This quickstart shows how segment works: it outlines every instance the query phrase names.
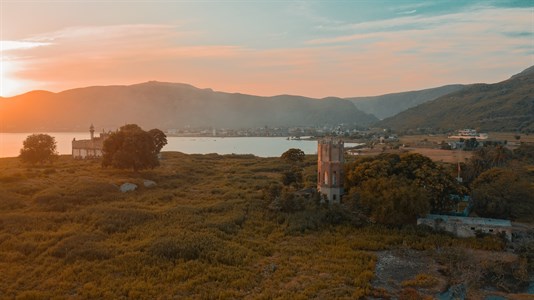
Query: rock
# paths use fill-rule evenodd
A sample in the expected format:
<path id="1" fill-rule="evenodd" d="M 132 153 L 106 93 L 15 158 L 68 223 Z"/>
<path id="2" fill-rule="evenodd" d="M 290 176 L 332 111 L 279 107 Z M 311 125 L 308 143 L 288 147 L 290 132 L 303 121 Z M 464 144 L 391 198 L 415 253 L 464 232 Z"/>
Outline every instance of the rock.
<path id="1" fill-rule="evenodd" d="M 136 190 L 138 186 L 136 184 L 130 183 L 125 183 L 120 186 L 120 191 L 124 193 L 127 192 L 134 191 Z"/>
<path id="2" fill-rule="evenodd" d="M 143 182 L 144 186 L 148 188 L 153 187 L 155 187 L 157 185 L 155 181 L 149 180 L 144 180 Z"/>
<path id="3" fill-rule="evenodd" d="M 456 285 L 452 285 L 448 290 L 441 294 L 437 295 L 437 299 L 442 300 L 462 300 L 466 299 L 467 293 L 467 292 L 466 288 L 464 284 L 458 284 Z"/>

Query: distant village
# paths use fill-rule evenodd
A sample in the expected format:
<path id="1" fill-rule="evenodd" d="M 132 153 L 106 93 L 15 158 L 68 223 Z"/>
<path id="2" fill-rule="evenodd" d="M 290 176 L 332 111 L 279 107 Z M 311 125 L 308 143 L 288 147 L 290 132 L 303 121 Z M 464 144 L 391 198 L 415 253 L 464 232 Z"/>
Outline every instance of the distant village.
<path id="1" fill-rule="evenodd" d="M 231 128 L 215 128 L 211 127 L 205 128 L 202 127 L 198 128 L 188 126 L 178 129 L 170 129 L 166 130 L 167 135 L 172 136 L 193 136 L 198 137 L 202 136 L 213 137 L 292 137 L 315 136 L 333 135 L 340 136 L 348 136 L 360 132 L 358 129 L 341 124 L 336 125 L 315 127 L 304 126 L 286 127 L 271 127 L 267 126 L 254 128 L 230 129 Z"/>

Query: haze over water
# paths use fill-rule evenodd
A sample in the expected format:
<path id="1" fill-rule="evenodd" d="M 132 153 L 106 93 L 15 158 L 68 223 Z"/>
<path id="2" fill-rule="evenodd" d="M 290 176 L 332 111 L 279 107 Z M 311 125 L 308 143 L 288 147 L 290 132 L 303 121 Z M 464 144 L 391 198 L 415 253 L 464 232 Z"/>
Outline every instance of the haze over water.
<path id="1" fill-rule="evenodd" d="M 302 150 L 307 154 L 317 154 L 317 142 L 306 140 L 288 140 L 284 137 L 227 137 L 223 138 L 217 137 L 167 137 L 168 143 L 161 151 L 177 151 L 189 154 L 206 154 L 210 153 L 227 154 L 252 154 L 261 157 L 277 157 L 290 148 L 298 148 Z M 0 157 L 13 157 L 18 156 L 24 140 L 31 133 L 0 133 Z M 71 144 L 73 138 L 80 139 L 89 139 L 88 133 L 82 132 L 61 132 L 47 133 L 56 138 L 58 154 L 71 154 L 72 147 Z M 357 144 L 345 144 L 348 146 L 353 146 Z"/>

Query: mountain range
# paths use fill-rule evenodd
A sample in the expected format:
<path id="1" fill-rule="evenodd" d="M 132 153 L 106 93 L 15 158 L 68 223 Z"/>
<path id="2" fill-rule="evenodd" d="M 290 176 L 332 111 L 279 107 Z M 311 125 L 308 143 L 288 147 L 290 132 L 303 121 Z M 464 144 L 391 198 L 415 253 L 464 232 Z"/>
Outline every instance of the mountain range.
<path id="1" fill-rule="evenodd" d="M 237 128 L 315 126 L 344 124 L 362 127 L 371 126 L 403 130 L 422 128 L 431 128 L 441 130 L 453 130 L 463 128 L 475 128 L 487 131 L 512 131 L 525 130 L 534 131 L 534 65 L 507 80 L 493 84 L 449 85 L 436 88 L 370 97 L 337 98 L 331 97 L 320 99 L 288 95 L 265 97 L 235 93 L 229 93 L 197 88 L 188 84 L 159 82 L 154 81 L 126 86 L 98 86 L 73 89 L 57 93 L 36 91 L 8 98 L 0 98 L 0 132 L 71 131 L 85 131 L 89 124 L 95 124 L 97 128 L 114 129 L 128 123 L 135 123 L 145 128 L 156 128 L 165 129 L 191 127 Z"/>
<path id="2" fill-rule="evenodd" d="M 357 109 L 350 101 L 333 97 L 318 99 L 297 96 L 283 95 L 271 97 L 264 97 L 233 93 L 217 92 L 210 89 L 201 89 L 185 84 L 157 82 L 153 81 L 129 86 L 99 86 L 74 89 L 56 93 L 41 91 L 35 91 L 9 98 L 0 99 L 0 131 L 8 132 L 25 131 L 70 131 L 85 130 L 91 123 L 100 128 L 113 129 L 128 123 L 135 123 L 145 128 L 158 128 L 162 129 L 181 128 L 185 126 L 198 127 L 235 128 L 311 126 L 336 125 L 341 123 L 359 126 L 365 126 L 375 123 L 378 119 Z"/>
<path id="3" fill-rule="evenodd" d="M 422 90 L 388 94 L 377 96 L 345 98 L 348 100 L 352 101 L 357 108 L 369 114 L 372 114 L 381 120 L 395 115 L 402 111 L 426 102 L 431 101 L 444 95 L 463 89 L 465 85 L 456 84 L 454 85 L 450 85 Z"/>
<path id="4" fill-rule="evenodd" d="M 469 85 L 458 91 L 447 94 L 432 101 L 427 102 L 399 113 L 376 124 L 376 126 L 400 130 L 404 130 L 420 128 L 427 128 L 440 129 L 446 131 L 463 128 L 475 128 L 486 131 L 534 131 L 534 66 L 532 66 L 507 80 L 493 84 L 475 84 Z"/>

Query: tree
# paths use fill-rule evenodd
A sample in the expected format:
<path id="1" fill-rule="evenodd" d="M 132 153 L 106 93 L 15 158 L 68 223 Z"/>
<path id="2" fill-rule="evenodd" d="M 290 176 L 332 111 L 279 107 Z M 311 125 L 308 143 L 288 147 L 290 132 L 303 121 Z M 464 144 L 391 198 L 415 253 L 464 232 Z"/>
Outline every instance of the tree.
<path id="1" fill-rule="evenodd" d="M 144 131 L 137 124 L 129 124 L 120 128 L 118 132 L 114 132 L 104 141 L 102 167 L 110 166 L 124 169 L 131 168 L 135 171 L 148 168 L 153 168 L 159 165 L 157 156 L 162 147 L 166 144 L 166 137 L 158 128 L 151 131 L 152 133 Z"/>
<path id="2" fill-rule="evenodd" d="M 282 181 L 283 185 L 288 186 L 294 185 L 293 186 L 298 189 L 302 187 L 303 178 L 301 170 L 295 167 L 285 171 L 282 174 Z"/>
<path id="3" fill-rule="evenodd" d="M 282 154 L 281 158 L 291 164 L 282 174 L 282 183 L 286 186 L 292 185 L 297 189 L 302 187 L 303 178 L 302 173 L 302 166 L 298 163 L 304 162 L 305 154 L 301 149 L 291 148 Z"/>
<path id="4" fill-rule="evenodd" d="M 373 158 L 359 158 L 354 163 L 347 165 L 345 183 L 345 187 L 349 192 L 353 189 L 357 190 L 364 183 L 369 180 L 392 177 L 394 176 L 418 187 L 423 191 L 429 200 L 432 212 L 438 213 L 447 212 L 451 210 L 454 203 L 451 201 L 450 194 L 464 194 L 464 190 L 453 177 L 450 173 L 445 171 L 442 167 L 437 165 L 429 158 L 420 154 L 414 153 L 401 154 L 403 155 L 389 154 L 382 154 Z"/>
<path id="5" fill-rule="evenodd" d="M 465 141 L 465 147 L 464 149 L 469 151 L 472 150 L 476 149 L 478 147 L 479 143 L 476 139 L 477 138 L 470 138 Z"/>
<path id="6" fill-rule="evenodd" d="M 293 213 L 295 212 L 304 210 L 305 207 L 303 199 L 296 195 L 292 189 L 290 189 L 286 188 L 282 190 L 280 197 L 280 210 L 284 212 Z"/>
<path id="7" fill-rule="evenodd" d="M 371 220 L 384 224 L 393 225 L 398 225 L 415 223 L 418 216 L 425 215 L 429 210 L 429 201 L 427 195 L 424 190 L 414 183 L 404 178 L 395 176 L 366 180 L 360 187 L 357 192 L 358 203 Z"/>
<path id="8" fill-rule="evenodd" d="M 159 129 L 153 129 L 149 131 L 149 133 L 152 137 L 154 144 L 155 150 L 158 154 L 160 152 L 163 147 L 167 144 L 167 139 L 165 134 Z"/>
<path id="9" fill-rule="evenodd" d="M 474 203 L 474 209 L 477 214 L 483 217 L 513 219 L 529 216 L 534 206 L 534 190 L 528 180 L 512 171 L 499 168 L 493 168 L 482 173 L 472 184 L 472 196 Z"/>
<path id="10" fill-rule="evenodd" d="M 474 151 L 473 156 L 469 160 L 467 165 L 467 169 L 465 173 L 465 178 L 468 182 L 472 181 L 484 172 L 492 168 L 499 167 L 503 167 L 507 166 L 509 162 L 513 159 L 514 153 L 510 150 L 502 145 L 492 145 L 483 147 Z"/>
<path id="11" fill-rule="evenodd" d="M 296 163 L 304 161 L 305 155 L 305 153 L 301 150 L 296 148 L 292 148 L 288 150 L 281 155 L 281 158 L 291 163 Z"/>
<path id="12" fill-rule="evenodd" d="M 513 151 L 514 156 L 523 161 L 527 163 L 534 164 L 534 145 L 530 144 L 522 143 L 521 144 L 518 148 Z"/>
<path id="13" fill-rule="evenodd" d="M 23 147 L 20 151 L 20 157 L 23 162 L 32 164 L 50 162 L 57 158 L 56 143 L 55 138 L 49 135 L 45 134 L 32 134 L 26 138 L 26 139 L 23 143 Z"/>

